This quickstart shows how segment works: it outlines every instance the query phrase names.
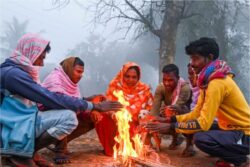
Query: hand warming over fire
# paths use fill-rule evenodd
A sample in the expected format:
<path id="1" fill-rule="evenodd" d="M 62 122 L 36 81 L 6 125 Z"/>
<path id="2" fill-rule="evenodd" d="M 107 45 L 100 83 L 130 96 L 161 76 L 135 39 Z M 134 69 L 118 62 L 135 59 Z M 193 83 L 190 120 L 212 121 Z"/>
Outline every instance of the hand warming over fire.
<path id="1" fill-rule="evenodd" d="M 181 112 L 181 108 L 178 107 L 174 105 L 167 105 L 169 106 L 163 105 L 160 109 L 160 114 L 164 117 L 170 117 L 176 113 L 177 113 Z"/>
<path id="2" fill-rule="evenodd" d="M 102 111 L 100 112 L 109 111 L 116 111 L 121 110 L 124 106 L 119 102 L 109 101 L 105 101 L 97 104 L 92 104 L 94 105 L 93 110 Z"/>
<path id="3" fill-rule="evenodd" d="M 166 105 L 162 105 L 160 108 L 160 115 L 163 117 L 165 117 L 165 110 L 167 106 Z"/>
<path id="4" fill-rule="evenodd" d="M 182 113 L 182 108 L 176 105 L 170 105 L 166 107 L 173 112 L 178 113 Z"/>
<path id="5" fill-rule="evenodd" d="M 158 132 L 164 134 L 166 134 L 170 132 L 170 125 L 172 124 L 168 123 L 152 122 L 150 122 L 146 124 L 145 127 L 145 128 L 151 132 L 151 133 Z"/>

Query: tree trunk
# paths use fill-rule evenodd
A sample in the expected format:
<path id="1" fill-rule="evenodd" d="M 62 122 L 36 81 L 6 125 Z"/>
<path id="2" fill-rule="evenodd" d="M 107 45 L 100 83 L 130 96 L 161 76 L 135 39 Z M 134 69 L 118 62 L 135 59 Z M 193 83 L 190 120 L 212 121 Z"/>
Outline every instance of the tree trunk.
<path id="1" fill-rule="evenodd" d="M 227 2 L 223 2 L 223 7 L 224 7 L 220 15 L 216 17 L 218 17 L 218 19 L 216 21 L 215 34 L 217 38 L 217 41 L 219 45 L 219 51 L 220 49 L 219 57 L 220 55 L 219 59 L 221 59 L 225 61 L 227 61 L 227 57 L 226 57 L 228 53 L 228 36 L 226 30 L 227 32 L 226 14 L 227 8 L 228 10 Z"/>
<path id="2" fill-rule="evenodd" d="M 160 43 L 159 56 L 159 82 L 163 81 L 162 80 L 162 70 L 165 65 L 169 64 L 174 63 L 176 48 L 175 43 L 176 35 L 176 31 L 174 34 L 174 32 L 169 34 L 168 38 L 166 38 L 160 39 Z M 170 35 L 172 39 L 168 39 L 170 38 Z"/>
<path id="3" fill-rule="evenodd" d="M 163 21 L 161 27 L 160 41 L 159 58 L 159 82 L 163 81 L 162 80 L 162 68 L 166 65 L 172 63 L 174 63 L 175 58 L 176 46 L 176 39 L 178 26 L 180 22 L 181 18 L 180 3 L 179 1 L 167 1 L 166 3 L 166 7 Z"/>

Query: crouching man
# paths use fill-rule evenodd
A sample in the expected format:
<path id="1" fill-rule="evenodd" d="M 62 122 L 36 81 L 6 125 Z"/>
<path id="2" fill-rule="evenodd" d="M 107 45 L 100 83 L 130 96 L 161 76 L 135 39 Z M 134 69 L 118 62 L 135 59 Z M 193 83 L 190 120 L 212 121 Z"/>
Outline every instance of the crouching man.
<path id="1" fill-rule="evenodd" d="M 186 47 L 186 53 L 191 57 L 191 65 L 195 72 L 199 75 L 197 83 L 200 89 L 200 93 L 197 104 L 191 112 L 183 115 L 179 115 L 171 117 L 171 123 L 155 123 L 153 122 L 146 125 L 146 128 L 152 131 L 159 131 L 163 133 L 167 133 L 170 131 L 175 131 L 179 133 L 184 133 L 191 134 L 195 133 L 194 138 L 194 142 L 197 147 L 204 152 L 217 157 L 221 158 L 221 160 L 217 161 L 216 166 L 249 166 L 249 162 L 247 159 L 250 149 L 250 110 L 247 102 L 239 88 L 233 79 L 234 74 L 231 72 L 231 68 L 224 61 L 218 60 L 219 54 L 219 47 L 215 40 L 210 38 L 202 38 L 192 42 Z M 213 128 L 212 125 L 216 116 L 218 120 L 218 128 Z"/>
<path id="2" fill-rule="evenodd" d="M 0 88 L 1 92 L 0 119 L 0 156 L 7 155 L 11 165 L 25 167 L 48 166 L 52 166 L 52 164 L 37 161 L 33 156 L 36 151 L 47 146 L 52 143 L 62 139 L 68 135 L 77 127 L 78 123 L 76 115 L 77 111 L 86 112 L 92 112 L 92 110 L 102 111 L 119 110 L 123 106 L 117 102 L 105 102 L 94 104 L 83 99 L 52 92 L 42 87 L 39 80 L 39 66 L 43 66 L 43 61 L 46 57 L 46 53 L 50 51 L 49 41 L 45 40 L 37 35 L 33 34 L 26 34 L 19 40 L 16 48 L 11 55 L 0 67 Z M 54 111 L 42 112 L 38 111 L 35 103 L 40 103 L 50 108 L 54 109 Z"/>

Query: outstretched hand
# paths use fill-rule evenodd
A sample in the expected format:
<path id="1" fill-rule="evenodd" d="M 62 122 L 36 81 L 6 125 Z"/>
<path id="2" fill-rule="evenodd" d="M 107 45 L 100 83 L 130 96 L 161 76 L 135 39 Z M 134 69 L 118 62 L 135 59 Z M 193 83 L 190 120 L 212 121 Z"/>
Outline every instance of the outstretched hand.
<path id="1" fill-rule="evenodd" d="M 94 106 L 93 110 L 96 110 L 101 112 L 110 111 L 116 111 L 120 110 L 124 107 L 121 103 L 113 101 L 103 101 L 103 102 L 96 104 L 94 104 Z"/>
<path id="2" fill-rule="evenodd" d="M 160 108 L 160 114 L 162 117 L 166 117 L 165 112 L 165 110 L 167 106 L 166 105 L 162 105 Z"/>
<path id="3" fill-rule="evenodd" d="M 172 111 L 177 112 L 181 110 L 180 107 L 179 107 L 175 105 L 170 105 L 166 107 L 168 108 L 168 109 Z"/>
<path id="4" fill-rule="evenodd" d="M 158 132 L 164 134 L 168 134 L 170 131 L 170 123 L 153 122 L 152 122 L 150 122 L 146 124 L 145 127 L 145 128 L 151 132 L 151 133 Z"/>
<path id="5" fill-rule="evenodd" d="M 183 109 L 175 105 L 172 105 L 166 106 L 165 105 L 161 107 L 160 110 L 160 114 L 164 117 L 171 117 L 169 116 L 174 115 L 178 113 L 183 113 L 182 110 Z"/>

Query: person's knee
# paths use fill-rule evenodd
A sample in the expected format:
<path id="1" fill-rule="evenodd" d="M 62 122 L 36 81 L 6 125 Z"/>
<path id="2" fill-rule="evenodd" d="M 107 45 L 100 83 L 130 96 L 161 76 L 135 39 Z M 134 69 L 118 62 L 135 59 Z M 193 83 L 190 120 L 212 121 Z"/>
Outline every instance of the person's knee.
<path id="1" fill-rule="evenodd" d="M 45 112 L 39 113 L 38 114 L 37 119 L 36 130 L 36 134 L 37 138 L 39 136 L 46 131 L 53 137 L 58 139 L 59 140 L 63 139 L 65 137 L 70 134 L 77 128 L 78 124 L 78 120 L 75 112 L 74 112 L 70 110 L 53 110 Z"/>
<path id="2" fill-rule="evenodd" d="M 78 125 L 78 120 L 75 112 L 74 112 L 70 110 L 63 110 L 61 111 L 60 112 L 60 118 L 57 120 L 58 122 L 56 126 L 53 128 L 57 129 L 56 132 L 57 132 L 56 135 L 61 139 L 72 133 L 77 127 Z"/>
<path id="3" fill-rule="evenodd" d="M 65 119 L 63 123 L 67 126 L 69 126 L 72 130 L 73 131 L 78 125 L 78 121 L 76 113 L 72 111 L 68 110 L 66 110 L 65 113 L 64 117 Z"/>

